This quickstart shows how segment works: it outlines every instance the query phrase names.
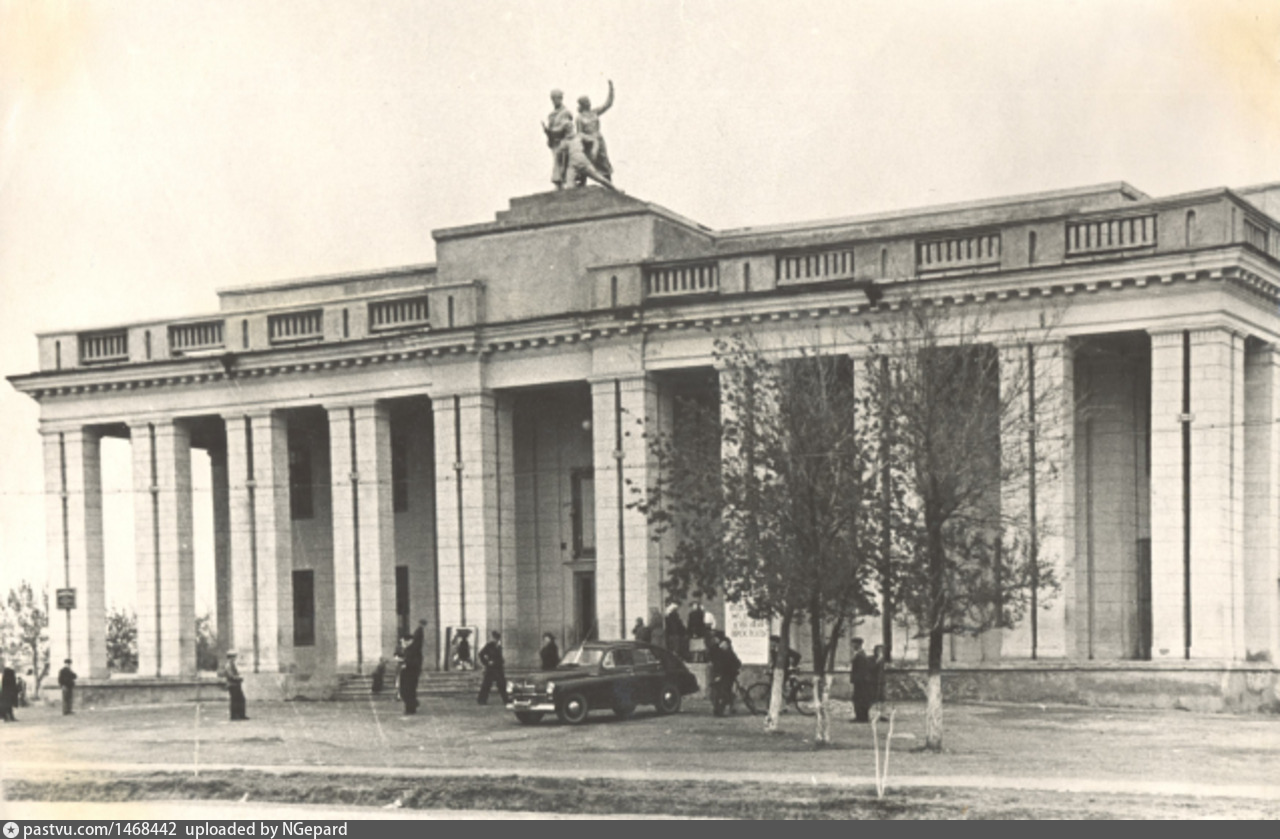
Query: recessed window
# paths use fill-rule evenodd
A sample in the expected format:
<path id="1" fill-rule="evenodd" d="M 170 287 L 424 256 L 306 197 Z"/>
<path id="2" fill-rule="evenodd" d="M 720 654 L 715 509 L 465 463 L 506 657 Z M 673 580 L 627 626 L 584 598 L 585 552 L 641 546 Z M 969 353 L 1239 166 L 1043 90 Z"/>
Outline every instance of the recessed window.
<path id="1" fill-rule="evenodd" d="M 315 646 L 315 617 L 314 574 L 313 570 L 296 570 L 292 572 L 294 617 L 293 626 L 293 643 L 295 647 Z"/>
<path id="2" fill-rule="evenodd" d="M 409 508 L 409 476 L 407 444 L 404 437 L 393 437 L 391 444 L 391 472 L 392 478 L 393 512 L 398 513 L 407 512 Z"/>
<path id="3" fill-rule="evenodd" d="M 291 519 L 296 520 L 312 519 L 314 515 L 311 460 L 309 447 L 298 444 L 291 444 L 289 450 L 289 474 Z"/>
<path id="4" fill-rule="evenodd" d="M 395 597 L 398 632 L 401 638 L 410 634 L 410 608 L 409 567 L 405 565 L 398 565 L 395 569 Z"/>
<path id="5" fill-rule="evenodd" d="M 571 507 L 574 555 L 574 559 L 586 559 L 595 558 L 596 550 L 594 481 L 592 468 L 574 469 L 571 473 Z"/>

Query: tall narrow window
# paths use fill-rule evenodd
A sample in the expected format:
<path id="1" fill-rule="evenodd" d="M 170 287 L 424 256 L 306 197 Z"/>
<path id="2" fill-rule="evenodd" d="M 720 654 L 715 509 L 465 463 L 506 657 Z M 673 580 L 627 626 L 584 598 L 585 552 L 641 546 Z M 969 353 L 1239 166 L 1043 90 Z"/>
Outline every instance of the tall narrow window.
<path id="1" fill-rule="evenodd" d="M 1033 231 L 1029 233 L 1028 242 L 1028 260 L 1030 264 L 1035 264 L 1037 257 L 1037 233 Z"/>
<path id="2" fill-rule="evenodd" d="M 396 513 L 407 512 L 409 508 L 409 471 L 407 459 L 407 445 L 405 439 L 401 436 L 393 436 L 391 444 L 391 462 L 393 509 Z"/>
<path id="3" fill-rule="evenodd" d="M 310 519 L 314 516 L 312 477 L 310 451 L 305 445 L 291 444 L 289 448 L 289 473 L 291 518 L 295 520 Z"/>
<path id="4" fill-rule="evenodd" d="M 882 247 L 880 253 L 880 274 L 881 278 L 887 278 L 888 273 L 887 254 L 887 248 Z"/>
<path id="5" fill-rule="evenodd" d="M 573 545 L 573 555 L 575 559 L 586 559 L 595 558 L 596 552 L 594 481 L 592 468 L 583 468 L 571 470 L 571 489 Z"/>
<path id="6" fill-rule="evenodd" d="M 294 570 L 292 574 L 293 604 L 293 646 L 298 647 L 315 646 L 315 617 L 314 574 L 313 570 Z"/>
<path id="7" fill-rule="evenodd" d="M 744 291 L 751 292 L 751 266 L 749 262 L 745 262 L 743 266 L 744 287 Z"/>
<path id="8" fill-rule="evenodd" d="M 242 349 L 249 349 L 249 329 L 247 319 L 242 320 Z"/>
<path id="9" fill-rule="evenodd" d="M 398 565 L 395 569 L 395 598 L 398 632 L 401 637 L 409 636 L 410 632 L 410 626 L 409 567 L 405 565 Z"/>
<path id="10" fill-rule="evenodd" d="M 616 275 L 610 277 L 610 304 L 611 308 L 617 308 L 618 304 L 618 279 Z"/>
<path id="11" fill-rule="evenodd" d="M 1185 239 L 1185 246 L 1190 247 L 1193 245 L 1195 234 L 1196 214 L 1194 210 L 1188 210 L 1185 219 L 1185 229 L 1184 233 Z"/>

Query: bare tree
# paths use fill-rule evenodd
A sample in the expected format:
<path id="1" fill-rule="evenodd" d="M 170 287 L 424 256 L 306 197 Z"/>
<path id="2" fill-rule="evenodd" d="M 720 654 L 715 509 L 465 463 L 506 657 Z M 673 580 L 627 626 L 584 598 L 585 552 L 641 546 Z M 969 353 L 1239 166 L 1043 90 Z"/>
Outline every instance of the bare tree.
<path id="1" fill-rule="evenodd" d="M 948 635 L 973 635 L 1018 624 L 1036 594 L 1056 589 L 1052 568 L 1036 551 L 1049 525 L 1020 499 L 1035 488 L 1029 477 L 1053 469 L 1048 438 L 1037 450 L 1036 437 L 1046 438 L 1054 418 L 1034 406 L 1060 404 L 1059 384 L 1043 379 L 1035 386 L 1036 347 L 1043 347 L 1046 327 L 1033 336 L 1003 334 L 1003 349 L 992 342 L 991 313 L 973 306 L 964 314 L 908 301 L 883 321 L 866 365 L 865 411 L 882 442 L 881 471 L 892 485 L 889 494 L 902 502 L 892 505 L 888 562 L 883 565 L 885 593 L 911 615 L 928 643 L 926 695 L 926 749 L 942 749 L 942 665 L 944 641 Z"/>
<path id="2" fill-rule="evenodd" d="M 723 594 L 728 601 L 745 604 L 751 617 L 778 620 L 784 652 L 795 621 L 807 621 L 810 628 L 816 712 L 815 743 L 830 743 L 827 678 L 849 615 L 874 613 L 870 590 L 880 506 L 875 497 L 875 445 L 853 420 L 857 399 L 853 378 L 855 366 L 847 356 L 803 352 L 798 358 L 772 359 L 744 338 L 717 343 L 717 360 L 721 368 L 719 411 L 706 406 L 687 406 L 676 433 L 649 437 L 658 475 L 652 486 L 635 488 L 642 498 L 634 504 L 650 519 L 658 543 L 665 546 L 671 575 L 664 585 L 674 596 Z M 774 687 L 765 728 L 776 729 L 784 681 L 785 655 L 775 662 Z"/>

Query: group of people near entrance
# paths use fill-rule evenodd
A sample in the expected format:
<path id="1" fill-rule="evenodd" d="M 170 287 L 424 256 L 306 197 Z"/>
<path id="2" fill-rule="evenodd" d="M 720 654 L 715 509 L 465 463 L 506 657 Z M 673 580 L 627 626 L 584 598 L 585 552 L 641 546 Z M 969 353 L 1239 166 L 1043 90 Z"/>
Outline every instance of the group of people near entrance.
<path id="1" fill-rule="evenodd" d="M 427 620 L 422 618 L 412 635 L 399 639 L 394 659 L 396 672 L 390 676 L 395 682 L 397 694 L 403 705 L 405 715 L 415 715 L 419 707 L 418 687 L 422 672 Z M 506 687 L 505 664 L 500 631 L 492 631 L 489 640 L 476 656 L 476 661 L 485 670 L 477 700 L 480 705 L 487 705 L 489 695 L 495 688 L 505 704 L 508 698 Z M 473 667 L 467 635 L 459 634 L 451 644 L 450 659 L 455 669 L 469 669 Z M 386 687 L 388 662 L 384 660 L 375 669 L 372 681 L 372 693 L 381 693 Z M 547 633 L 542 654 L 545 669 L 548 653 L 548 643 L 554 659 L 551 670 L 560 659 L 553 637 Z"/>
<path id="2" fill-rule="evenodd" d="M 27 695 L 28 681 L 34 674 L 31 668 L 26 669 L 26 678 L 20 677 L 12 667 L 5 665 L 0 672 L 0 720 L 6 723 L 18 721 L 13 710 L 30 705 Z M 71 659 L 64 659 L 64 665 L 57 676 L 61 692 L 63 715 L 73 714 L 73 701 L 74 687 L 77 675 L 71 668 Z"/>

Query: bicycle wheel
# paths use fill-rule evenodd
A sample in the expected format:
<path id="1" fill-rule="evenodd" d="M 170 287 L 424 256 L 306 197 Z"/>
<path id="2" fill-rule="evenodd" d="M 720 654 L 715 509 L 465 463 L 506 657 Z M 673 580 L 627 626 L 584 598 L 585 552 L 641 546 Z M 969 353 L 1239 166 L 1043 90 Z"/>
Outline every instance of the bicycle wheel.
<path id="1" fill-rule="evenodd" d="M 767 682 L 757 682 L 749 687 L 743 694 L 745 705 L 752 714 L 759 715 L 766 713 L 768 709 L 771 689 L 771 684 Z"/>
<path id="2" fill-rule="evenodd" d="M 816 704 L 812 684 L 807 681 L 796 680 L 794 686 L 791 697 L 791 701 L 797 712 L 804 716 L 813 716 L 816 712 Z"/>

